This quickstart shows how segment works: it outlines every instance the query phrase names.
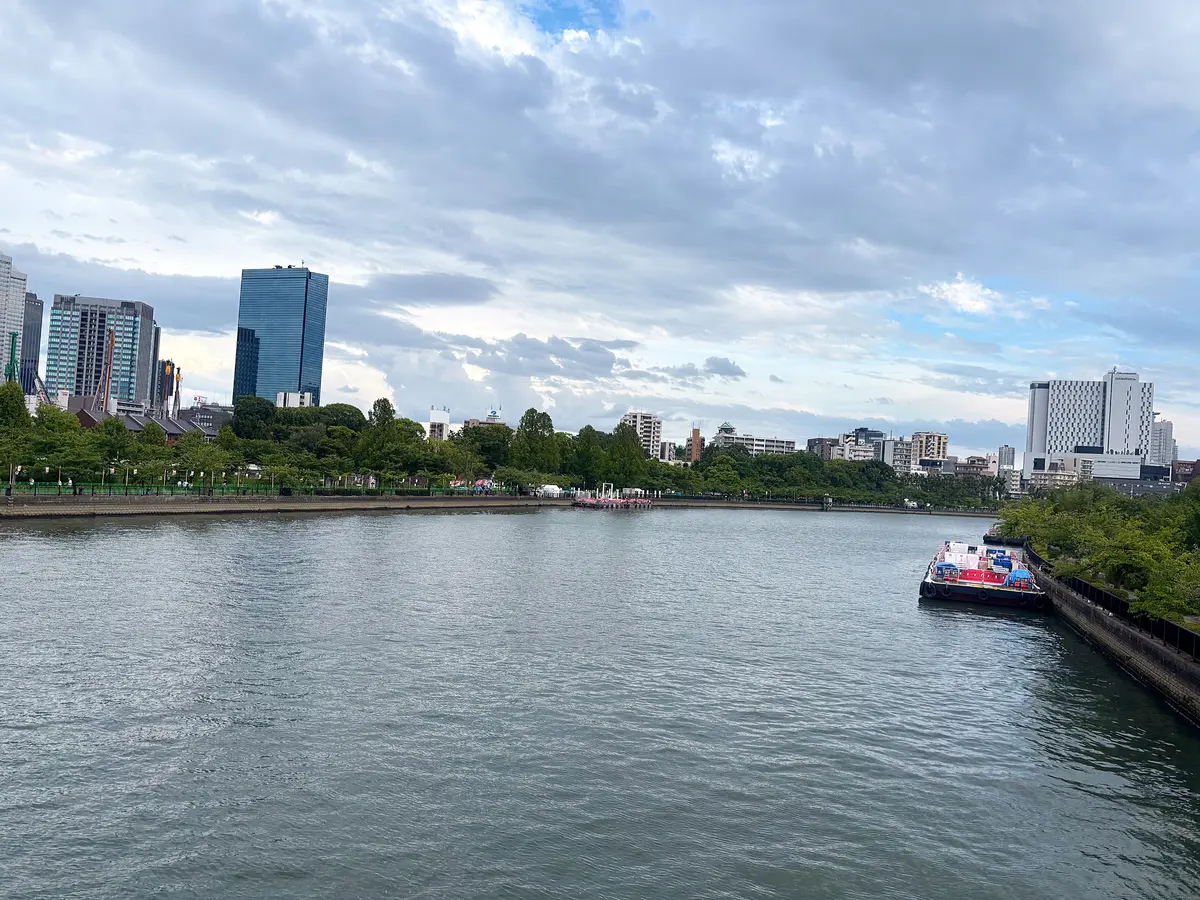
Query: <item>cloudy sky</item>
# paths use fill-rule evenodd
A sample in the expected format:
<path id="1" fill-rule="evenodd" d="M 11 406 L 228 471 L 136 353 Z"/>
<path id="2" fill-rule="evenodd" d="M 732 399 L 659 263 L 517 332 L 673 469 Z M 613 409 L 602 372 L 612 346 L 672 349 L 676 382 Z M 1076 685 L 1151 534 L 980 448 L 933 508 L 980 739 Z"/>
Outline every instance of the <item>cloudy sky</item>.
<path id="1" fill-rule="evenodd" d="M 1112 365 L 1132 366 L 1157 384 L 1158 403 L 1190 458 L 1200 452 L 1199 318 L 1195 316 L 1200 10 L 1193 0 L 906 0 L 194 0 L 0 0 L 0 243 L 39 294 L 78 293 L 150 301 L 164 330 L 164 350 L 184 368 L 186 393 L 226 398 L 231 388 L 240 269 L 303 261 L 331 277 L 323 399 L 366 405 L 384 395 L 414 419 L 443 404 L 460 420 L 501 404 L 510 420 L 531 404 L 547 409 L 561 428 L 608 427 L 630 406 L 663 414 L 669 438 L 729 418 L 743 431 L 802 439 L 865 423 L 900 433 L 929 426 L 948 431 L 957 452 L 1023 444 L 1027 382 L 1044 376 L 1098 378 Z"/>

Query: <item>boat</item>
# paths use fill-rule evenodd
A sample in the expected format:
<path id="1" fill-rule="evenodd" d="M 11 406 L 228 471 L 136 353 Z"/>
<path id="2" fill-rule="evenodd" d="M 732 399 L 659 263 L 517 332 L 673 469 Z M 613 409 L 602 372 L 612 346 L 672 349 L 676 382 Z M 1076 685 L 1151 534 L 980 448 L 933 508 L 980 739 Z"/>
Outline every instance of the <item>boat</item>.
<path id="1" fill-rule="evenodd" d="M 920 587 L 921 599 L 1043 610 L 1046 606 L 1046 595 L 1025 563 L 1021 552 L 983 545 L 947 541 L 932 560 Z"/>
<path id="2" fill-rule="evenodd" d="M 577 508 L 590 509 L 621 510 L 639 510 L 651 508 L 652 504 L 651 500 L 632 498 L 607 498 L 585 497 L 575 499 L 572 505 Z"/>
<path id="3" fill-rule="evenodd" d="M 584 494 L 577 494 L 573 504 L 575 508 L 614 510 L 639 510 L 652 508 L 652 501 L 644 497 L 645 492 L 640 490 L 629 491 L 630 496 L 618 496 L 612 483 L 604 483 L 598 491 Z"/>

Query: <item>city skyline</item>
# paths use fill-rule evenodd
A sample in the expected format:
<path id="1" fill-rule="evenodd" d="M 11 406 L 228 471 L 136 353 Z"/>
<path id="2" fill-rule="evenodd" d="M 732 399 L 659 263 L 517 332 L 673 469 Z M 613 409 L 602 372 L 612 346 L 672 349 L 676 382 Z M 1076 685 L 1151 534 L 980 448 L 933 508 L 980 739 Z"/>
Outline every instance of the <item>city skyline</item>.
<path id="1" fill-rule="evenodd" d="M 1190 363 L 1190 199 L 1176 188 L 1191 170 L 1182 130 L 1190 75 L 1179 53 L 1130 54 L 1155 42 L 1180 47 L 1166 19 L 1105 8 L 1074 17 L 1046 7 L 1021 11 L 1018 46 L 1008 43 L 1014 18 L 970 8 L 948 23 L 935 5 L 921 2 L 863 17 L 830 9 L 801 20 L 775 4 L 654 3 L 651 17 L 601 2 L 594 18 L 575 5 L 480 1 L 473 12 L 436 0 L 392 23 L 374 3 L 313 1 L 311 17 L 285 15 L 280 5 L 246 5 L 229 14 L 247 42 L 232 46 L 192 8 L 168 21 L 127 0 L 107 0 L 107 13 L 17 0 L 7 21 L 15 48 L 0 68 L 31 103 L 10 108 L 0 139 L 0 187 L 10 200 L 0 239 L 40 296 L 77 292 L 153 303 L 165 328 L 162 351 L 186 373 L 185 396 L 231 394 L 238 270 L 257 261 L 307 262 L 332 278 L 322 402 L 368 403 L 386 395 L 415 418 L 432 402 L 469 409 L 541 407 L 572 429 L 633 405 L 658 411 L 671 438 L 696 419 L 799 440 L 866 424 L 899 434 L 943 430 L 966 452 L 1023 445 L 1026 385 L 1033 378 L 1083 379 L 1121 364 L 1152 380 L 1186 457 L 1199 455 L 1198 377 Z M 309 48 L 307 68 L 294 72 L 252 49 L 281 43 Z M 958 49 L 967 45 L 976 64 L 964 78 Z M 867 53 L 829 54 L 830 40 Z M 125 47 L 123 70 L 112 63 L 111 47 Z"/>

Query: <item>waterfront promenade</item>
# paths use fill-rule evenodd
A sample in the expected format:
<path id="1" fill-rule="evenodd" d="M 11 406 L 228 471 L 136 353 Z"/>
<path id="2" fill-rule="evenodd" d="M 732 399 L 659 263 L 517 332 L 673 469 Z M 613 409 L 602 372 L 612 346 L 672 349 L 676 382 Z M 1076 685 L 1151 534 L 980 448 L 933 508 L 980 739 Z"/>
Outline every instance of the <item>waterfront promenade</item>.
<path id="1" fill-rule="evenodd" d="M 323 496 L 301 495 L 284 496 L 266 493 L 201 495 L 196 494 L 150 495 L 116 493 L 91 495 L 46 495 L 16 494 L 0 499 L 0 519 L 33 519 L 134 516 L 291 513 L 504 511 L 571 506 L 571 499 L 499 495 L 373 495 Z M 821 504 L 780 501 L 729 500 L 714 498 L 666 498 L 654 500 L 655 509 L 707 509 L 782 510 L 809 512 L 822 512 Z M 994 519 L 997 513 L 984 510 L 918 510 L 894 507 L 863 505 L 833 505 L 828 512 L 848 511 L 903 515 L 954 515 Z"/>

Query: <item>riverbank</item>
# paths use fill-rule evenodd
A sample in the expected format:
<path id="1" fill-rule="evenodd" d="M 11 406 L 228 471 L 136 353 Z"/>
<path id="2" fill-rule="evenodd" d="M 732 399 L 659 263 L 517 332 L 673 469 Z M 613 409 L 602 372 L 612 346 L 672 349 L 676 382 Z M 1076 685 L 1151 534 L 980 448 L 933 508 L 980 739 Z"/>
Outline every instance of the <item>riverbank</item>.
<path id="1" fill-rule="evenodd" d="M 131 494 L 39 496 L 16 494 L 0 501 L 0 520 L 141 516 L 339 512 L 390 512 L 501 511 L 505 510 L 570 507 L 571 499 L 483 495 L 411 496 L 283 496 L 267 494 L 202 496 L 191 494 L 164 496 Z M 712 499 L 667 498 L 654 501 L 655 509 L 728 509 L 821 512 L 821 505 L 773 501 L 739 501 Z M 863 512 L 896 515 L 930 515 L 963 516 L 994 519 L 997 514 L 988 511 L 922 510 L 875 506 L 835 505 L 828 512 Z"/>
<path id="2" fill-rule="evenodd" d="M 1156 692 L 1194 724 L 1200 726 L 1200 662 L 1120 618 L 1071 589 L 1030 560 L 1029 565 L 1037 574 L 1051 601 L 1055 612 L 1090 643 L 1138 681 Z"/>

